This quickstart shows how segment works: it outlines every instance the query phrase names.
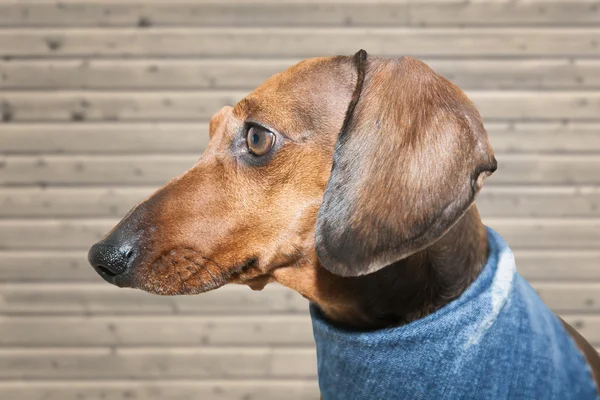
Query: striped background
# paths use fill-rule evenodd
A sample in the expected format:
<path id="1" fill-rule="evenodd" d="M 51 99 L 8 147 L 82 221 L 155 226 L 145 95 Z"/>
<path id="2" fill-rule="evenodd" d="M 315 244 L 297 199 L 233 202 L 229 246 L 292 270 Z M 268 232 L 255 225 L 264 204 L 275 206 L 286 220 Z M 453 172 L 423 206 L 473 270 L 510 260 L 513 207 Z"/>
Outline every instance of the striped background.
<path id="1" fill-rule="evenodd" d="M 390 0 L 379 2 L 364 0 L 289 1 L 275 0 L 153 1 L 131 0 L 0 0 L 0 398 L 25 400 L 126 399 L 317 399 L 314 350 L 306 302 L 293 292 L 274 285 L 257 294 L 244 287 L 227 287 L 199 297 L 160 298 L 136 291 L 120 290 L 103 283 L 85 262 L 86 247 L 101 237 L 129 208 L 169 178 L 190 167 L 208 142 L 207 121 L 222 105 L 234 103 L 269 76 L 302 59 L 317 55 L 352 54 L 360 48 L 381 56 L 411 55 L 422 59 L 468 92 L 483 116 L 501 167 L 486 185 L 477 203 L 487 224 L 498 230 L 515 250 L 519 270 L 531 281 L 548 305 L 579 329 L 596 347 L 600 345 L 600 3 L 596 1 L 498 0 Z"/>

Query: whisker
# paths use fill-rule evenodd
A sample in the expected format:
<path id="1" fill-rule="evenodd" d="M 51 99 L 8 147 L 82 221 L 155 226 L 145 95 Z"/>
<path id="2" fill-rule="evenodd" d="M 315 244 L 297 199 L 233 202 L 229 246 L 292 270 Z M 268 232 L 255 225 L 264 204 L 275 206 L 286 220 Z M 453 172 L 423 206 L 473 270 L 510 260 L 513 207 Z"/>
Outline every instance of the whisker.
<path id="1" fill-rule="evenodd" d="M 184 293 L 188 291 L 187 290 L 186 282 L 183 278 L 180 272 L 181 271 L 177 271 L 177 273 L 180 279 L 181 285 L 182 283 L 182 288 Z"/>
<path id="2" fill-rule="evenodd" d="M 312 261 L 296 246 L 294 245 L 292 245 L 296 250 L 305 260 L 309 262 L 309 264 L 313 265 Z"/>
<path id="3" fill-rule="evenodd" d="M 202 265 L 196 262 L 195 260 L 185 257 L 183 258 L 193 263 L 198 269 L 197 271 L 192 274 L 192 276 L 195 276 L 203 270 L 205 270 L 211 277 L 215 286 L 218 286 L 218 282 L 214 275 L 211 272 L 205 265 Z M 205 257 L 200 256 L 203 258 Z"/>
<path id="4" fill-rule="evenodd" d="M 196 261 L 191 259 L 186 256 L 183 256 L 183 260 L 184 259 L 189 262 L 188 267 L 193 267 L 194 271 L 195 270 L 188 278 L 188 280 L 192 277 L 196 276 L 196 275 L 202 271 L 202 266 L 197 263 Z"/>
<path id="5" fill-rule="evenodd" d="M 220 270 L 222 274 L 225 274 L 225 271 L 217 262 L 210 258 L 203 256 L 199 256 L 202 258 L 214 264 Z"/>

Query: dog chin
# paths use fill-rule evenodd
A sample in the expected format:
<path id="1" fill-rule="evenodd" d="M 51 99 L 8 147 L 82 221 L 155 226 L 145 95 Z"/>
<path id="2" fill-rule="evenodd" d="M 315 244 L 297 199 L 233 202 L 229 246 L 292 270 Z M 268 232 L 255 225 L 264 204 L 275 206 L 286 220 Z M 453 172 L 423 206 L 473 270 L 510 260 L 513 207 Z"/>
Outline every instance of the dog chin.
<path id="1" fill-rule="evenodd" d="M 224 282 L 216 285 L 212 283 L 208 283 L 199 286 L 162 284 L 151 282 L 144 282 L 140 284 L 132 287 L 156 295 L 166 296 L 187 295 L 195 295 L 211 291 L 219 288 L 225 285 L 228 282 Z"/>

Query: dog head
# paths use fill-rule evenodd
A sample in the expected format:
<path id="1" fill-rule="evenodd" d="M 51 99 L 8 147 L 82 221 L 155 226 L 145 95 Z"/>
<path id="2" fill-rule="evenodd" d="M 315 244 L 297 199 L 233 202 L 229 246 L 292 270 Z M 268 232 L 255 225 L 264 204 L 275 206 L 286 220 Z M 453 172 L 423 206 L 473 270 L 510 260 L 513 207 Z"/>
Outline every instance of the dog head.
<path id="1" fill-rule="evenodd" d="M 370 57 L 362 50 L 354 56 L 308 59 L 267 80 L 234 107 L 224 107 L 210 120 L 209 145 L 193 168 L 169 182 L 132 210 L 102 241 L 94 245 L 89 252 L 90 263 L 105 280 L 119 286 L 134 287 L 158 294 L 196 294 L 230 283 L 244 283 L 259 289 L 273 279 L 290 286 L 302 287 L 302 281 L 314 279 L 319 268 L 340 276 L 356 276 L 371 273 L 423 249 L 444 235 L 472 204 L 484 178 L 495 170 L 496 163 L 477 109 L 458 88 L 419 61 L 406 57 L 388 60 Z"/>

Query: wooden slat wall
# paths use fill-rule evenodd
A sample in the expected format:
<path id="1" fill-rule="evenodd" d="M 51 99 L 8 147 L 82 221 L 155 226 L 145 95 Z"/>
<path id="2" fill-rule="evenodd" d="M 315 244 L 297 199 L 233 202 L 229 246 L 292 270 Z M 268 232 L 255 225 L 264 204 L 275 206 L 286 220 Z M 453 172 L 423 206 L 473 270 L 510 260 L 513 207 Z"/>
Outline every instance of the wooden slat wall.
<path id="1" fill-rule="evenodd" d="M 596 0 L 477 0 L 390 0 L 376 3 L 366 0 L 171 0 L 0 0 L 0 399 L 213 399 L 317 399 L 315 354 L 305 299 L 275 284 L 259 294 L 244 287 L 227 287 L 202 296 L 165 298 L 108 286 L 91 270 L 85 259 L 86 248 L 105 233 L 126 211 L 167 179 L 187 169 L 207 145 L 207 121 L 223 104 L 233 104 L 269 76 L 308 56 L 353 53 L 360 48 L 381 56 L 414 55 L 466 90 L 482 113 L 501 167 L 482 191 L 477 203 L 487 224 L 498 230 L 514 248 L 520 272 L 527 277 L 549 306 L 578 328 L 596 347 L 600 347 L 600 3 Z"/>

